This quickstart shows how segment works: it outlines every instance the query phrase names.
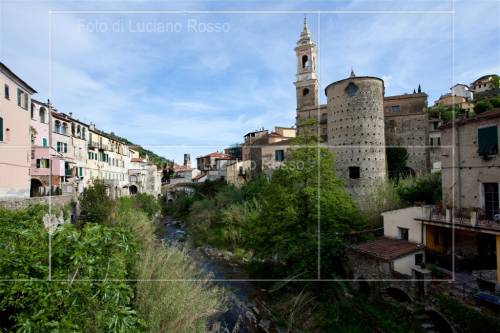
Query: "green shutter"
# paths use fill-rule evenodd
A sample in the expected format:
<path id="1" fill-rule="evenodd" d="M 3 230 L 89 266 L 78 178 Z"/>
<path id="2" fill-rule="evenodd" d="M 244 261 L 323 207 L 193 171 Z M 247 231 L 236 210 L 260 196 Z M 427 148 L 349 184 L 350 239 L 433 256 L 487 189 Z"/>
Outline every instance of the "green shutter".
<path id="1" fill-rule="evenodd" d="M 21 107 L 21 91 L 18 87 L 17 92 L 17 102 L 19 107 Z"/>
<path id="2" fill-rule="evenodd" d="M 47 139 L 46 138 L 42 138 L 42 144 L 45 148 L 47 145 Z"/>
<path id="3" fill-rule="evenodd" d="M 3 119 L 4 118 L 0 117 L 0 141 L 3 141 Z"/>
<path id="4" fill-rule="evenodd" d="M 491 127 L 478 128 L 478 154 L 481 156 L 485 156 L 494 155 L 498 154 L 498 130 L 497 126 L 489 126 Z"/>
<path id="5" fill-rule="evenodd" d="M 28 110 L 29 106 L 28 108 L 28 94 L 26 93 L 24 93 L 24 99 L 25 105 L 24 103 L 25 109 L 26 110 Z"/>

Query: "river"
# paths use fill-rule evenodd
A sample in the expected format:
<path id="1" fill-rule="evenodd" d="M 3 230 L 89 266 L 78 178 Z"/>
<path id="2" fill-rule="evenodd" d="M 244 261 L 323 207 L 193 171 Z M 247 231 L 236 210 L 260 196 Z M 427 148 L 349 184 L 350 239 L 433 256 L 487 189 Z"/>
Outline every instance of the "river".
<path id="1" fill-rule="evenodd" d="M 209 321 L 209 332 L 214 333 L 230 332 L 235 333 L 282 333 L 288 331 L 278 326 L 275 319 L 265 303 L 266 296 L 264 291 L 248 280 L 249 276 L 244 271 L 242 267 L 216 251 L 204 248 L 194 248 L 185 241 L 187 237 L 186 232 L 181 222 L 167 217 L 164 221 L 164 241 L 168 244 L 183 247 L 194 260 L 201 271 L 211 276 L 217 285 L 226 289 L 228 296 L 228 309 Z"/>

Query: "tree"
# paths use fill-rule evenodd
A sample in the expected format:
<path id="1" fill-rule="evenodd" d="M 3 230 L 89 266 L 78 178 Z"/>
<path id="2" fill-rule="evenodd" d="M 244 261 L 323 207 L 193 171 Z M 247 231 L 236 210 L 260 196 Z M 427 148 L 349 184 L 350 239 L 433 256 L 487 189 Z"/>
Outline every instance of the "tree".
<path id="1" fill-rule="evenodd" d="M 287 156 L 283 167 L 274 171 L 269 183 L 258 198 L 260 207 L 259 212 L 250 218 L 246 232 L 247 247 L 253 251 L 258 258 L 277 261 L 287 265 L 287 274 L 298 274 L 302 277 L 317 277 L 318 247 L 320 244 L 322 276 L 330 277 L 341 268 L 342 254 L 346 244 L 344 235 L 363 225 L 362 217 L 350 196 L 345 190 L 343 182 L 336 178 L 333 168 L 334 164 L 333 154 L 326 148 L 314 147 L 314 141 L 307 141 L 302 137 L 296 140 L 304 145 L 287 150 Z"/>
<path id="2" fill-rule="evenodd" d="M 414 204 L 418 203 L 433 204 L 439 203 L 442 199 L 441 176 L 439 172 L 418 177 L 405 179 L 400 181 L 397 187 L 397 191 L 401 199 L 408 204 Z"/>
<path id="3" fill-rule="evenodd" d="M 494 88 L 500 88 L 500 76 L 496 75 L 494 75 L 491 80 L 491 82 Z"/>
<path id="4" fill-rule="evenodd" d="M 408 173 L 408 169 L 406 165 L 409 156 L 406 148 L 402 147 L 387 147 L 386 150 L 387 163 L 388 167 L 389 178 L 397 181 L 400 177 L 404 177 Z"/>
<path id="5" fill-rule="evenodd" d="M 494 97 L 489 100 L 493 107 L 498 108 L 500 108 L 500 96 L 496 96 Z"/>
<path id="6" fill-rule="evenodd" d="M 80 197 L 80 205 L 81 213 L 80 220 L 84 223 L 88 222 L 93 223 L 106 223 L 110 221 L 111 215 L 113 208 L 113 200 L 108 196 L 106 186 L 102 180 L 96 179 L 89 187 L 84 190 Z"/>

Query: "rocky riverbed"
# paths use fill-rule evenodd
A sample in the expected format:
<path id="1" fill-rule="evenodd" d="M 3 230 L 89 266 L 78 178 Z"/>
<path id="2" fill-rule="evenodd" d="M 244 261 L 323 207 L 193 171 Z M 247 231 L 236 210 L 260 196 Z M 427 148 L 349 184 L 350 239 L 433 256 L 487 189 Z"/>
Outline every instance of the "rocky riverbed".
<path id="1" fill-rule="evenodd" d="M 233 260 L 231 253 L 206 247 L 195 248 L 190 242 L 182 222 L 167 217 L 164 221 L 164 242 L 184 248 L 191 257 L 195 260 L 201 271 L 211 276 L 213 282 L 227 290 L 227 296 L 228 310 L 211 319 L 209 323 L 208 332 L 213 333 L 275 333 L 288 332 L 288 330 L 281 328 L 276 324 L 276 320 L 266 304 L 266 291 L 258 288 L 249 278 L 239 263 Z"/>

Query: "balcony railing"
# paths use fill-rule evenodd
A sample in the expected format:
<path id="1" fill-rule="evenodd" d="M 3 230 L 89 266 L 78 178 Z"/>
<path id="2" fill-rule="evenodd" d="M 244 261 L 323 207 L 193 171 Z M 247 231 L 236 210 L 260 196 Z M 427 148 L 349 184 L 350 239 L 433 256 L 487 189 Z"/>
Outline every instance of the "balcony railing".
<path id="1" fill-rule="evenodd" d="M 495 230 L 500 230 L 500 220 L 498 215 L 487 214 L 483 209 L 476 208 L 474 209 L 448 209 L 438 206 L 424 206 L 422 209 L 422 215 L 420 219 L 425 221 L 436 222 L 458 226 L 479 228 Z"/>
<path id="2" fill-rule="evenodd" d="M 91 148 L 98 148 L 100 147 L 99 142 L 95 141 L 89 141 L 88 143 L 88 147 Z"/>

